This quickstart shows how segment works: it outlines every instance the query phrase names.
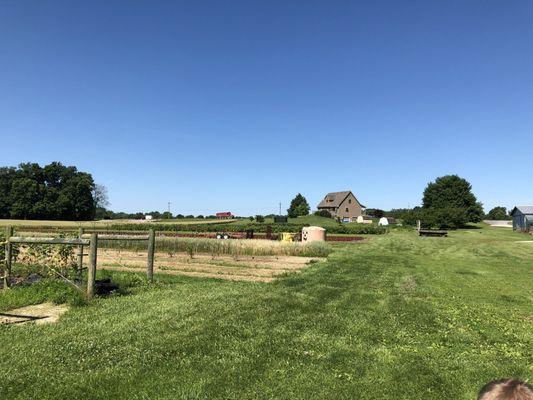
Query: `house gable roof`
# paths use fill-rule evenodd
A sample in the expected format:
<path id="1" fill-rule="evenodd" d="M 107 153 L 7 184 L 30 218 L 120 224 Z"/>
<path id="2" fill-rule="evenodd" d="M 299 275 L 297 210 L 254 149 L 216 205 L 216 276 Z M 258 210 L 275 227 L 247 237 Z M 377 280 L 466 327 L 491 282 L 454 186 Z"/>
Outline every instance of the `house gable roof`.
<path id="1" fill-rule="evenodd" d="M 517 210 L 521 213 L 525 215 L 533 215 L 533 206 L 517 206 L 511 211 L 510 215 L 514 215 Z"/>
<path id="2" fill-rule="evenodd" d="M 351 194 L 352 194 L 358 203 L 364 208 L 364 206 L 359 202 L 355 196 L 351 191 L 342 191 L 340 192 L 331 192 L 326 195 L 322 201 L 318 204 L 317 208 L 334 207 L 339 207 L 346 198 Z M 326 201 L 330 199 L 332 201 Z"/>

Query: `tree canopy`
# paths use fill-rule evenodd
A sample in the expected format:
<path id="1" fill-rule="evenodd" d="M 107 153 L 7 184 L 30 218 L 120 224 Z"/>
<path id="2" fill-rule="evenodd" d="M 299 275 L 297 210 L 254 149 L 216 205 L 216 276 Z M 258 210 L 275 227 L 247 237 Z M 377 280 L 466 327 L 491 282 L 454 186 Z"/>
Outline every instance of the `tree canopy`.
<path id="1" fill-rule="evenodd" d="M 0 218 L 29 219 L 71 220 L 94 220 L 96 206 L 94 197 L 95 185 L 91 174 L 79 171 L 73 166 L 65 166 L 57 161 L 43 167 L 36 163 L 27 163 L 21 164 L 17 167 L 6 167 L 0 168 Z"/>
<path id="2" fill-rule="evenodd" d="M 488 214 L 487 213 L 487 218 L 491 220 L 503 220 L 510 219 L 506 207 L 501 206 L 497 206 L 490 210 Z"/>
<path id="3" fill-rule="evenodd" d="M 288 210 L 288 217 L 295 218 L 299 216 L 303 216 L 308 215 L 310 211 L 310 207 L 307 201 L 304 196 L 298 193 L 295 197 L 291 202 Z"/>
<path id="4" fill-rule="evenodd" d="M 434 182 L 430 182 L 424 191 L 424 196 L 422 202 L 422 209 L 415 212 L 412 219 L 417 218 L 421 220 L 423 225 L 429 227 L 452 228 L 458 228 L 470 222 L 478 222 L 482 220 L 484 214 L 482 204 L 477 201 L 476 197 L 472 192 L 472 186 L 467 180 L 455 175 L 448 175 L 437 178 Z"/>
<path id="5" fill-rule="evenodd" d="M 454 214 L 460 213 L 464 214 L 464 222 L 480 222 L 484 214 L 482 204 L 478 202 L 475 196 L 472 192 L 472 186 L 468 181 L 456 175 L 448 175 L 437 178 L 434 182 L 430 182 L 425 189 L 423 196 L 423 209 L 446 210 L 455 210 Z"/>

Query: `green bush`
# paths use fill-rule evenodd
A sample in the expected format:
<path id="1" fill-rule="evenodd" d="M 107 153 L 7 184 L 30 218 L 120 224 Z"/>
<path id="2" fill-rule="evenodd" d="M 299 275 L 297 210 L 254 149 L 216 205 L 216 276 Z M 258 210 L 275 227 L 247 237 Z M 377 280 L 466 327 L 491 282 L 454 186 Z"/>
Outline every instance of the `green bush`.
<path id="1" fill-rule="evenodd" d="M 332 218 L 332 215 L 329 211 L 325 210 L 319 210 L 313 213 L 315 214 L 313 215 L 327 218 Z"/>
<path id="2" fill-rule="evenodd" d="M 421 220 L 421 227 L 425 229 L 455 229 L 463 227 L 468 223 L 469 219 L 467 211 L 463 208 L 430 208 L 428 209 L 416 208 L 403 214 L 403 223 L 412 226 L 416 226 L 418 220 Z"/>

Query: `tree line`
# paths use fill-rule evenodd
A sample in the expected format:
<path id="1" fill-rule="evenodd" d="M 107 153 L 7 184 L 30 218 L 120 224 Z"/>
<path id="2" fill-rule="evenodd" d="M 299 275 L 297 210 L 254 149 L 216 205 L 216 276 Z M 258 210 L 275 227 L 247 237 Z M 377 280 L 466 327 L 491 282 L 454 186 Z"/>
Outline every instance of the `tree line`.
<path id="1" fill-rule="evenodd" d="M 71 220 L 94 220 L 99 194 L 99 187 L 95 183 L 91 174 L 79 171 L 73 166 L 65 166 L 58 162 L 53 162 L 43 167 L 36 163 L 24 163 L 16 167 L 0 167 L 0 218 L 25 219 Z"/>

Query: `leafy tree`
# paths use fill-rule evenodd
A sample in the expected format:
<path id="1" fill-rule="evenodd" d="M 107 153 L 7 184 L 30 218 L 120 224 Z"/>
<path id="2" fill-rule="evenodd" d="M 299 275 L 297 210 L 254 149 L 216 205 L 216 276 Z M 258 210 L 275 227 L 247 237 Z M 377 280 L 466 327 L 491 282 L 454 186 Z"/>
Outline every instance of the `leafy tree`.
<path id="1" fill-rule="evenodd" d="M 94 219 L 96 207 L 93 196 L 95 186 L 92 175 L 78 171 L 74 166 L 67 167 L 57 162 L 41 167 L 35 163 L 20 164 L 17 168 L 0 168 L 0 218 L 42 219 L 89 220 Z"/>
<path id="2" fill-rule="evenodd" d="M 366 214 L 372 216 L 376 218 L 381 218 L 385 216 L 385 211 L 384 211 L 380 209 L 366 209 Z"/>
<path id="3" fill-rule="evenodd" d="M 176 217 L 178 219 L 183 219 L 186 217 L 182 214 L 177 214 Z"/>
<path id="4" fill-rule="evenodd" d="M 97 208 L 107 208 L 109 205 L 108 193 L 107 188 L 103 185 L 99 184 L 95 184 L 93 191 L 93 197 L 96 209 Z"/>
<path id="5" fill-rule="evenodd" d="M 310 207 L 307 201 L 304 196 L 298 193 L 294 199 L 291 202 L 290 206 L 288 210 L 288 217 L 295 218 L 299 216 L 303 216 L 308 215 L 310 211 Z"/>
<path id="6" fill-rule="evenodd" d="M 261 215 L 256 215 L 255 219 L 256 221 L 256 222 L 260 223 L 264 223 L 265 222 L 265 218 Z"/>
<path id="7" fill-rule="evenodd" d="M 423 208 L 434 210 L 448 210 L 453 214 L 455 220 L 454 224 L 458 223 L 457 219 L 461 214 L 463 217 L 463 225 L 469 222 L 477 222 L 481 221 L 484 214 L 482 204 L 478 202 L 475 196 L 472 192 L 472 188 L 470 183 L 464 179 L 456 175 L 447 175 L 436 179 L 435 182 L 430 182 L 425 189 L 423 196 Z M 449 210 L 462 210 L 463 211 L 452 212 Z"/>
<path id="8" fill-rule="evenodd" d="M 166 211 L 162 213 L 162 219 L 172 219 L 173 217 L 172 213 L 168 211 Z"/>
<path id="9" fill-rule="evenodd" d="M 203 215 L 199 215 L 195 218 L 200 219 L 204 219 L 204 216 Z"/>
<path id="10" fill-rule="evenodd" d="M 510 218 L 507 212 L 507 211 L 506 207 L 498 206 L 490 210 L 488 214 L 487 215 L 487 219 L 494 220 L 505 220 Z"/>

